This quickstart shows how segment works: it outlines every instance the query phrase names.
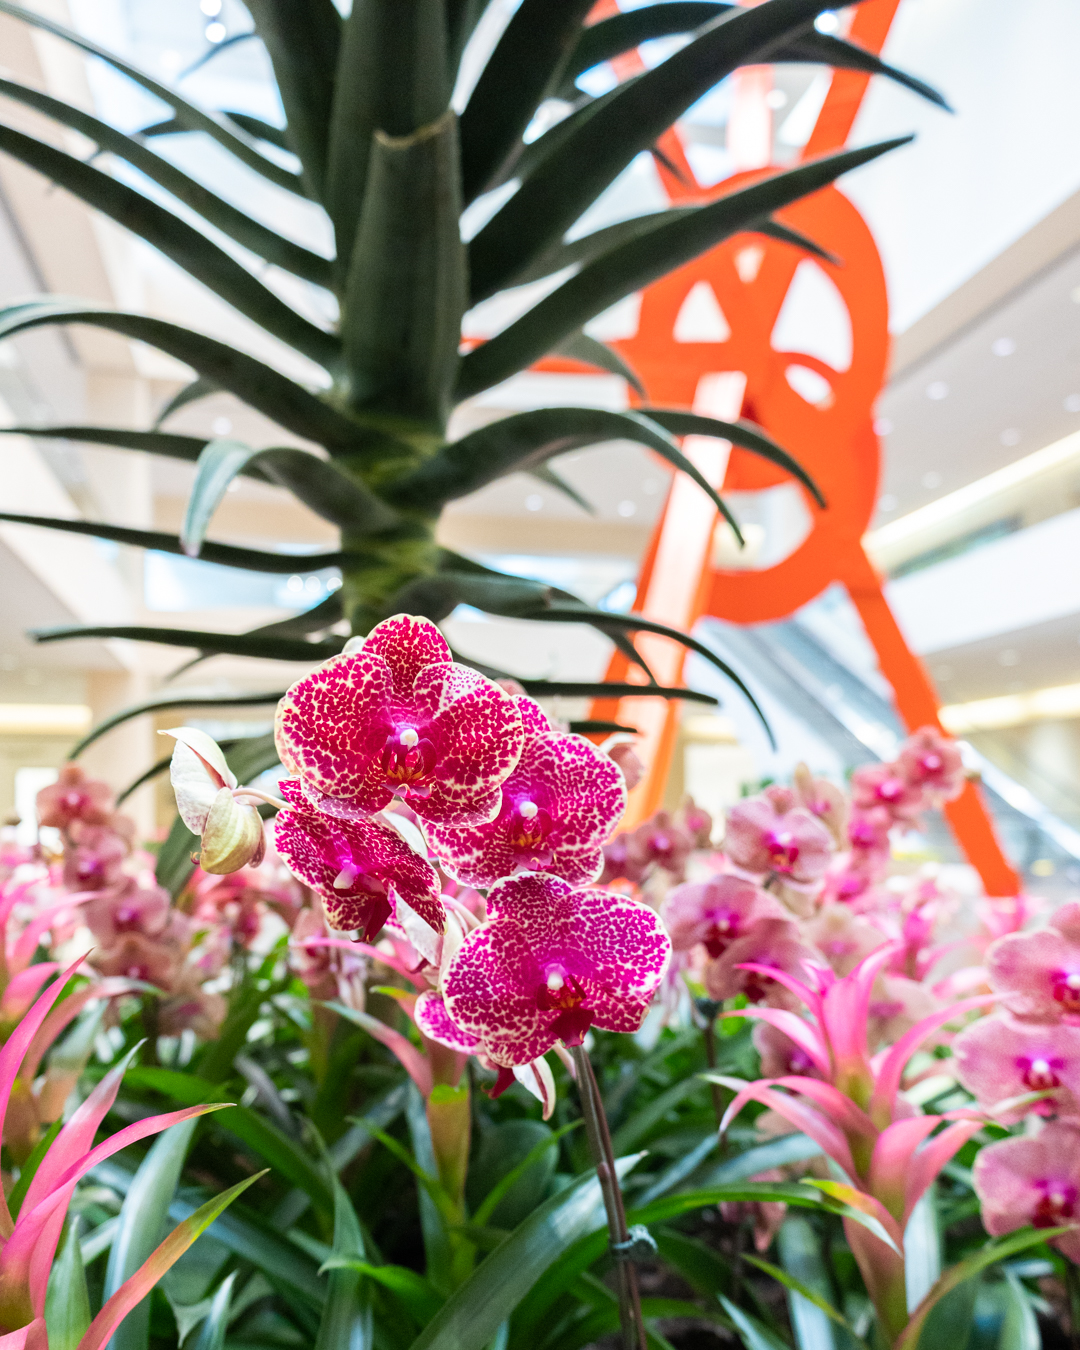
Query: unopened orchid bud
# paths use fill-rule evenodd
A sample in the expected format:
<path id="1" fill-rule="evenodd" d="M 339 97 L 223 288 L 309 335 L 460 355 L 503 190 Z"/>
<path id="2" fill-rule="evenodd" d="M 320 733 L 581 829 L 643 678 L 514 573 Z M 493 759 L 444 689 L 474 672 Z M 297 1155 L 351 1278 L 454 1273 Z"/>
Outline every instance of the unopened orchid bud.
<path id="1" fill-rule="evenodd" d="M 216 796 L 206 819 L 201 836 L 202 849 L 199 864 L 205 872 L 217 874 L 232 874 L 248 864 L 258 866 L 265 852 L 265 838 L 262 820 L 255 806 L 237 801 L 230 788 L 222 787 Z"/>
<path id="2" fill-rule="evenodd" d="M 249 864 L 257 865 L 263 857 L 265 846 L 262 820 L 255 805 L 236 798 L 237 781 L 217 743 L 205 733 L 195 728 L 181 727 L 161 732 L 176 740 L 170 770 L 170 775 L 180 815 L 187 827 L 201 838 L 200 864 L 204 871 L 217 874 L 232 873 Z"/>

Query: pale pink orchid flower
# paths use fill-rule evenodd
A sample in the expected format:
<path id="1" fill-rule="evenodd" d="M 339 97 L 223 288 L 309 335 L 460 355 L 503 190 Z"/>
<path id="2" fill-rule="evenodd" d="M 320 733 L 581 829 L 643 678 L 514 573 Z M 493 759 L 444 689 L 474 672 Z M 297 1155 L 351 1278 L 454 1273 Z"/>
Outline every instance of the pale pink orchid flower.
<path id="1" fill-rule="evenodd" d="M 981 1148 L 973 1167 L 974 1185 L 981 1204 L 983 1225 L 992 1236 L 1001 1235 L 1029 1225 L 1041 1228 L 1075 1225 L 1071 1231 L 1051 1239 L 1051 1243 L 1074 1263 L 1080 1263 L 1080 1122 L 1074 1119 L 1051 1122 L 1035 1136 L 1011 1138 Z"/>
<path id="2" fill-rule="evenodd" d="M 797 804 L 794 793 L 784 789 L 744 800 L 729 810 L 723 850 L 733 865 L 747 872 L 759 875 L 772 874 L 797 884 L 817 883 L 824 876 L 833 853 L 832 835 L 812 813 Z"/>

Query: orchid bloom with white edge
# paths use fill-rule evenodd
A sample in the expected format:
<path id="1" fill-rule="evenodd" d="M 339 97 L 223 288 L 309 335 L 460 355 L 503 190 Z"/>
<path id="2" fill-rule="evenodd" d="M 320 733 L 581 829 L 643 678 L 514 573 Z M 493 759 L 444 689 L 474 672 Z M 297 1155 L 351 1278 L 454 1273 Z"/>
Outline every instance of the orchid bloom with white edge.
<path id="1" fill-rule="evenodd" d="M 256 802 L 266 802 L 278 806 L 283 804 L 256 789 L 239 786 L 219 746 L 211 737 L 196 728 L 180 727 L 159 732 L 176 740 L 169 772 L 179 813 L 190 831 L 200 836 L 201 848 L 199 863 L 204 872 L 219 874 L 232 873 L 247 865 L 259 865 L 265 850 L 265 837 Z"/>
<path id="2" fill-rule="evenodd" d="M 41 1160 L 13 1220 L 6 1198 L 0 1195 L 0 1350 L 49 1350 L 44 1314 L 48 1281 L 69 1204 L 79 1181 L 98 1164 L 130 1145 L 191 1118 L 220 1108 L 219 1104 L 197 1106 L 136 1121 L 94 1148 L 93 1139 L 116 1097 L 126 1065 L 126 1058 L 105 1076 L 65 1124 Z M 120 1323 L 225 1207 L 258 1178 L 252 1176 L 209 1202 L 180 1224 L 102 1307 L 74 1350 L 102 1350 Z M 0 1129 L 8 1111 L 19 1068 L 76 968 L 81 964 L 81 956 L 39 996 L 0 1050 Z"/>

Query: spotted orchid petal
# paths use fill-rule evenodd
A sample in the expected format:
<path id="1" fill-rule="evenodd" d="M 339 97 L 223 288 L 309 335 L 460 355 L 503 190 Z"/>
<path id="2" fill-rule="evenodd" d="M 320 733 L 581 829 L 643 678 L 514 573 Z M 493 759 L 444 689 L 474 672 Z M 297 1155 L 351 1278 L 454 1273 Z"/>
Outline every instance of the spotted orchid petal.
<path id="1" fill-rule="evenodd" d="M 486 1054 L 497 1064 L 509 1068 L 535 1060 L 560 1041 L 579 1045 L 590 1026 L 631 1033 L 640 1027 L 651 999 L 663 979 L 670 957 L 670 944 L 659 917 L 645 905 L 621 895 L 595 890 L 575 890 L 560 878 L 540 873 L 527 873 L 499 882 L 488 895 L 489 920 L 469 933 L 449 965 L 442 985 L 451 1019 L 481 1039 Z"/>
<path id="2" fill-rule="evenodd" d="M 581 736 L 554 733 L 532 701 L 520 695 L 515 701 L 529 728 L 519 762 L 502 785 L 501 809 L 493 822 L 474 826 L 428 825 L 428 840 L 446 870 L 462 884 L 484 887 L 519 870 L 541 870 L 581 886 L 597 879 L 604 866 L 603 843 L 626 808 L 626 785 L 616 763 Z"/>
<path id="3" fill-rule="evenodd" d="M 444 638 L 430 621 L 399 614 L 375 627 L 359 651 L 342 653 L 295 683 L 279 703 L 274 736 L 283 762 L 319 792 L 361 813 L 375 813 L 400 796 L 425 821 L 441 824 L 481 824 L 497 816 L 501 800 L 499 789 L 520 758 L 524 738 L 520 714 L 512 697 L 486 677 L 453 662 Z"/>
<path id="4" fill-rule="evenodd" d="M 359 930 L 370 941 L 392 915 L 412 926 L 418 939 L 433 952 L 445 921 L 438 877 L 433 867 L 406 843 L 398 832 L 376 818 L 353 820 L 338 819 L 312 808 L 297 780 L 282 780 L 278 788 L 288 804 L 275 818 L 274 832 L 277 851 L 292 872 L 321 896 L 330 926 L 345 931 Z"/>
<path id="5" fill-rule="evenodd" d="M 481 1048 L 480 1039 L 457 1024 L 451 1018 L 441 995 L 433 991 L 424 991 L 417 997 L 413 1012 L 413 1018 L 422 1035 L 448 1048 L 464 1054 L 476 1054 Z"/>

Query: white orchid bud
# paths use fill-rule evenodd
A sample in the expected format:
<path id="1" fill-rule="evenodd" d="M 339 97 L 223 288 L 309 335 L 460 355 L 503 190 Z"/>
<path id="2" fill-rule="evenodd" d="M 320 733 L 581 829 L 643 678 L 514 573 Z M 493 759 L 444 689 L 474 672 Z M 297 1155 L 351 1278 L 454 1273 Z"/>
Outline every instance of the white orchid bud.
<path id="1" fill-rule="evenodd" d="M 233 873 L 251 862 L 257 865 L 266 850 L 262 819 L 253 803 L 236 800 L 237 780 L 229 768 L 221 749 L 209 735 L 195 728 L 181 727 L 162 731 L 176 741 L 170 769 L 170 774 L 179 812 L 186 826 L 201 839 L 200 865 L 204 871 L 220 874 Z"/>

